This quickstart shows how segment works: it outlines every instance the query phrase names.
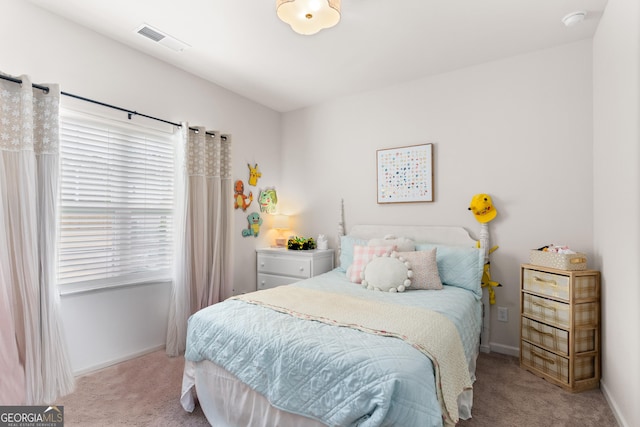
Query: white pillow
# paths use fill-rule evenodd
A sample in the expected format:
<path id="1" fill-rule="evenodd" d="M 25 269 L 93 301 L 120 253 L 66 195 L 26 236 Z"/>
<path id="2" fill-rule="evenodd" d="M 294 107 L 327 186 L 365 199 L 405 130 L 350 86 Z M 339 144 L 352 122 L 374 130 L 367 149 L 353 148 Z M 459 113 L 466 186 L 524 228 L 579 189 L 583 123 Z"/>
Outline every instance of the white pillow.
<path id="1" fill-rule="evenodd" d="M 366 264 L 361 276 L 363 287 L 372 290 L 395 292 L 403 292 L 407 287 L 411 286 L 411 278 L 413 275 L 410 265 L 402 258 L 398 257 L 397 253 L 395 251 L 389 255 L 375 256 Z"/>
<path id="2" fill-rule="evenodd" d="M 401 237 L 397 237 L 392 235 L 388 235 L 383 238 L 375 238 L 368 241 L 368 246 L 378 246 L 391 245 L 396 246 L 398 252 L 406 252 L 415 250 L 415 243 L 412 239 Z"/>

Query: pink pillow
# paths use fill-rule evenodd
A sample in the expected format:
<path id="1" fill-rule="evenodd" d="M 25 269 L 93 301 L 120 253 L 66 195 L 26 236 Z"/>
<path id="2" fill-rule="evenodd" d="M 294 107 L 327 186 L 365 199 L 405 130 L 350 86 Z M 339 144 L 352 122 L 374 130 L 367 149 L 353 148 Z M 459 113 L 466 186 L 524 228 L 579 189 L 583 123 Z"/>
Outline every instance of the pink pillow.
<path id="1" fill-rule="evenodd" d="M 365 266 L 375 255 L 379 256 L 388 255 L 396 249 L 396 245 L 386 246 L 367 246 L 355 245 L 354 248 L 353 262 L 347 272 L 347 276 L 350 281 L 356 283 L 361 283 L 361 274 Z"/>

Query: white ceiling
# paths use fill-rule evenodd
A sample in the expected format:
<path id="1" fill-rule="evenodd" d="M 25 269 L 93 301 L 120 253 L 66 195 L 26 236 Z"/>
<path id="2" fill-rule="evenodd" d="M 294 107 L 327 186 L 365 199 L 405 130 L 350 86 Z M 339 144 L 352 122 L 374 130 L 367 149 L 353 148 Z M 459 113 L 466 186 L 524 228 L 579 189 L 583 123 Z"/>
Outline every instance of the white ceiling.
<path id="1" fill-rule="evenodd" d="M 370 90 L 481 63 L 592 37 L 608 0 L 342 0 L 342 21 L 336 26 L 311 36 L 298 35 L 276 17 L 274 0 L 28 0 L 35 4 L 102 34 L 278 111 L 285 112 L 312 105 L 337 97 Z M 182 52 L 176 52 L 138 35 L 135 31 L 144 22 L 188 44 L 190 48 Z M 561 22 L 562 16 L 577 10 L 587 10 L 587 19 L 577 26 L 565 27 Z"/>

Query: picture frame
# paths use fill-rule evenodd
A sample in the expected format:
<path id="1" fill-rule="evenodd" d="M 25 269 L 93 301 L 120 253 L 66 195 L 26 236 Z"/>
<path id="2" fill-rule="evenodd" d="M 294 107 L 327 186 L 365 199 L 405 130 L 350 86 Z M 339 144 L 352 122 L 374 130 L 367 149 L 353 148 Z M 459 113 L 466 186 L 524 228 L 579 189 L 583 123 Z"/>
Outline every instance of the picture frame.
<path id="1" fill-rule="evenodd" d="M 380 149 L 376 150 L 377 188 L 377 204 L 398 203 L 427 202 L 434 202 L 433 182 L 433 144 L 426 143 L 417 145 Z"/>

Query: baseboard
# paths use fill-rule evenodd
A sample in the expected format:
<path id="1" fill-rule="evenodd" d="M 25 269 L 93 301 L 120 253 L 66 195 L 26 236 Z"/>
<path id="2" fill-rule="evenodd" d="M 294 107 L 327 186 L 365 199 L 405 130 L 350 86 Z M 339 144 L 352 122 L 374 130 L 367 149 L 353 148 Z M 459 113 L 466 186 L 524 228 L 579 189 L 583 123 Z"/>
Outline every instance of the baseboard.
<path id="1" fill-rule="evenodd" d="M 494 352 L 511 356 L 518 357 L 520 356 L 520 351 L 519 347 L 514 347 L 501 344 L 494 343 L 490 343 L 490 348 L 491 352 Z"/>
<path id="2" fill-rule="evenodd" d="M 114 359 L 83 369 L 73 372 L 74 376 L 77 377 L 92 373 L 110 366 L 130 360 L 165 348 L 165 345 L 160 345 L 149 348 Z"/>
<path id="3" fill-rule="evenodd" d="M 609 391 L 607 387 L 605 382 L 601 380 L 600 383 L 600 388 L 610 408 L 620 427 L 628 427 L 630 426 L 623 417 L 620 413 L 619 408 Z"/>

